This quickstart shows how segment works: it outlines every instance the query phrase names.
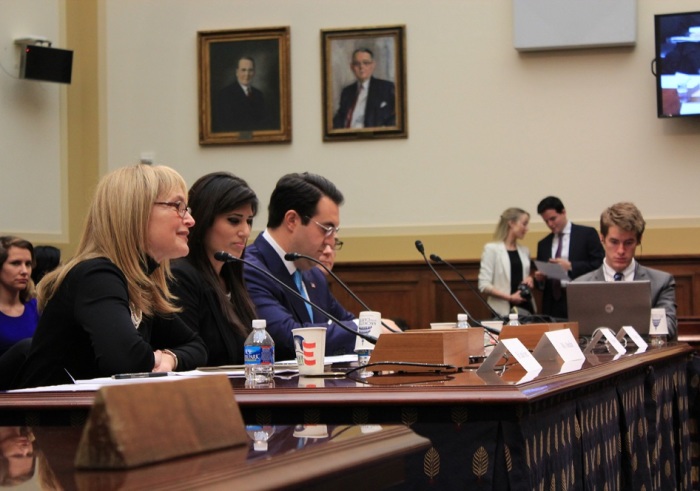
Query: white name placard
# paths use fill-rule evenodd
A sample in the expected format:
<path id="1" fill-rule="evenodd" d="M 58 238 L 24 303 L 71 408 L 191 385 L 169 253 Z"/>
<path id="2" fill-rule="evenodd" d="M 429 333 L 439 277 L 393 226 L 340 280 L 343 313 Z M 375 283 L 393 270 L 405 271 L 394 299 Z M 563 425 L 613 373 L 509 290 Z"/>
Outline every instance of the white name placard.
<path id="1" fill-rule="evenodd" d="M 597 345 L 600 341 L 604 338 L 613 349 L 618 356 L 626 353 L 626 349 L 620 342 L 611 329 L 606 327 L 601 327 L 596 330 L 590 342 L 584 351 L 586 353 L 590 353 Z"/>
<path id="2" fill-rule="evenodd" d="M 637 332 L 632 326 L 623 326 L 620 330 L 617 335 L 617 339 L 622 340 L 626 336 L 630 338 L 630 340 L 634 342 L 638 348 L 635 352 L 640 353 L 646 351 L 648 345 L 646 342 Z"/>
<path id="3" fill-rule="evenodd" d="M 562 364 L 580 360 L 585 360 L 585 357 L 572 333 L 569 328 L 560 330 L 545 332 L 534 350 L 533 355 L 538 361 L 556 360 L 561 359 Z"/>
<path id="4" fill-rule="evenodd" d="M 510 339 L 501 339 L 490 354 L 477 370 L 477 374 L 493 370 L 497 362 L 508 352 L 528 373 L 541 371 L 542 367 L 539 363 L 522 343 L 521 341 L 516 338 Z"/>

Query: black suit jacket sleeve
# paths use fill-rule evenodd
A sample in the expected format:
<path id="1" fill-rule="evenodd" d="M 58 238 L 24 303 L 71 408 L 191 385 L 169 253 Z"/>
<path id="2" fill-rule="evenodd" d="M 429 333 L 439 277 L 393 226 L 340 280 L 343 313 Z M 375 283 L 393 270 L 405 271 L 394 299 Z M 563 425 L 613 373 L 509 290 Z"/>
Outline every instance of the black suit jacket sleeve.
<path id="1" fill-rule="evenodd" d="M 572 268 L 568 275 L 573 279 L 578 277 L 601 266 L 604 258 L 605 254 L 598 232 L 592 227 L 581 226 L 573 224 L 571 241 L 569 255 L 569 259 L 572 264 Z"/>
<path id="2" fill-rule="evenodd" d="M 574 279 L 601 266 L 605 255 L 598 233 L 594 228 L 580 225 L 572 224 L 568 260 L 572 263 L 572 268 L 568 273 L 570 278 Z M 537 255 L 537 260 L 542 261 L 548 261 L 552 256 L 553 234 L 550 234 L 538 242 Z"/>

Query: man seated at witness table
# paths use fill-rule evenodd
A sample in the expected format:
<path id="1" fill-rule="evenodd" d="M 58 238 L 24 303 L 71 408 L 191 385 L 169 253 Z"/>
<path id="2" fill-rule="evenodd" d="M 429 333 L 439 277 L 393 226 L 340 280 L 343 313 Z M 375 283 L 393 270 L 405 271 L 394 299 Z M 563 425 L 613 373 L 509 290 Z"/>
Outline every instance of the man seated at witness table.
<path id="1" fill-rule="evenodd" d="M 574 279 L 601 266 L 605 254 L 597 233 L 594 228 L 575 224 L 568 220 L 566 209 L 560 199 L 554 196 L 548 196 L 540 201 L 537 208 L 537 213 L 541 216 L 551 233 L 538 242 L 537 253 L 537 260 L 559 264 L 567 273 L 570 279 Z M 568 319 L 566 289 L 566 282 L 555 279 L 549 279 L 540 270 L 534 273 L 537 286 L 543 290 L 542 301 L 542 313 L 557 318 Z"/>
<path id="2" fill-rule="evenodd" d="M 309 173 L 293 173 L 284 176 L 278 181 L 269 201 L 267 227 L 246 250 L 245 260 L 271 273 L 283 283 L 297 291 L 340 321 L 352 331 L 356 331 L 355 316 L 340 305 L 329 290 L 325 277 L 312 261 L 301 259 L 294 262 L 283 259 L 286 253 L 294 252 L 317 259 L 325 252 L 334 249 L 339 228 L 339 207 L 344 201 L 343 195 L 332 182 L 321 176 Z M 326 355 L 348 354 L 354 351 L 356 336 L 341 327 L 291 293 L 266 275 L 253 267 L 244 265 L 244 277 L 259 318 L 266 319 L 268 331 L 276 343 L 276 359 L 281 360 L 295 358 L 292 330 L 299 327 L 326 326 Z"/>
<path id="3" fill-rule="evenodd" d="M 673 340 L 677 339 L 677 326 L 675 292 L 675 280 L 669 273 L 645 267 L 638 263 L 635 258 L 636 247 L 640 245 L 645 227 L 645 222 L 640 211 L 633 203 L 621 202 L 615 204 L 603 211 L 600 220 L 600 234 L 605 252 L 604 264 L 599 268 L 578 278 L 574 281 L 636 281 L 649 280 L 651 284 L 651 298 L 652 308 L 665 308 L 669 335 L 669 339 Z"/>
<path id="4" fill-rule="evenodd" d="M 329 276 L 329 271 L 333 269 L 335 261 L 336 255 L 336 251 L 342 249 L 343 242 L 336 238 L 333 248 L 325 248 L 319 259 L 322 265 L 316 265 L 321 271 L 324 275 Z"/>

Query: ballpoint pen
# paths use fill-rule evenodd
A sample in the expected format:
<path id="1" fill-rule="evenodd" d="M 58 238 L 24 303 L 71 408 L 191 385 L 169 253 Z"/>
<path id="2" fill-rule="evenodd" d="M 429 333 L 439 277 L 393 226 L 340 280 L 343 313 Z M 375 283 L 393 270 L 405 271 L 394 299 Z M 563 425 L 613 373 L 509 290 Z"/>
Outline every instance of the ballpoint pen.
<path id="1" fill-rule="evenodd" d="M 157 377 L 168 376 L 168 372 L 143 372 L 139 373 L 133 373 L 117 374 L 112 376 L 113 379 L 127 379 L 148 378 Z"/>

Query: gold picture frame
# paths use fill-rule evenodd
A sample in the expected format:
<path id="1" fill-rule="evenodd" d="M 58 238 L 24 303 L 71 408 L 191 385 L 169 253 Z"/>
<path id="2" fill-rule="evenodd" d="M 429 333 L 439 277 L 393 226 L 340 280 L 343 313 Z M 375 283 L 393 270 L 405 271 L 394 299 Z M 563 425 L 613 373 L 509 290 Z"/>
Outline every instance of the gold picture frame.
<path id="1" fill-rule="evenodd" d="M 287 143 L 292 140 L 290 85 L 290 44 L 289 27 L 260 28 L 198 32 L 199 106 L 199 145 L 226 144 Z"/>
<path id="2" fill-rule="evenodd" d="M 362 28 L 330 29 L 321 31 L 323 91 L 323 141 L 335 141 L 408 137 L 405 55 L 405 25 Z"/>

